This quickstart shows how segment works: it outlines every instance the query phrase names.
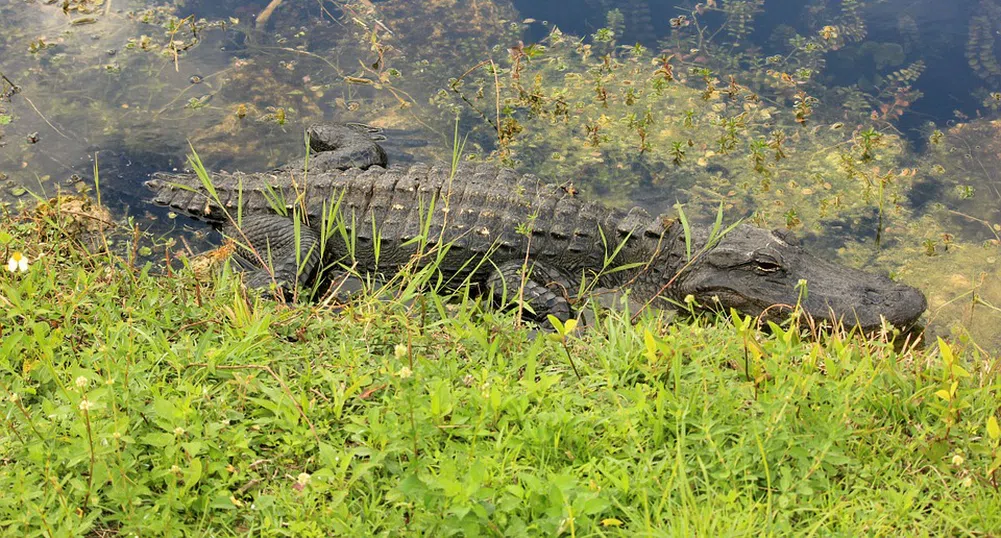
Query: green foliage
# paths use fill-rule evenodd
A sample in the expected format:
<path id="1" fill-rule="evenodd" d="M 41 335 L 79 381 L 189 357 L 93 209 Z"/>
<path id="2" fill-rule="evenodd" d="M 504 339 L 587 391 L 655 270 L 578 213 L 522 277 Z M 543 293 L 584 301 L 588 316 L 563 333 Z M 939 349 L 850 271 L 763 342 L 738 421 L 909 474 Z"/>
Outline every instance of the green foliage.
<path id="1" fill-rule="evenodd" d="M 247 299 L 226 270 L 208 285 L 182 270 L 167 278 L 108 254 L 86 253 L 60 240 L 64 233 L 45 218 L 24 217 L 4 223 L 5 248 L 27 253 L 33 262 L 28 272 L 0 276 L 0 384 L 8 434 L 1 441 L 6 462 L 0 469 L 0 526 L 5 535 L 38 536 L 114 533 L 153 536 L 246 533 L 262 536 L 374 535 L 400 533 L 445 535 L 742 534 L 949 534 L 998 528 L 998 494 L 991 484 L 998 469 L 997 364 L 955 343 L 924 351 L 833 335 L 805 342 L 796 330 L 773 327 L 769 336 L 755 332 L 751 317 L 729 323 L 665 326 L 644 317 L 636 327 L 616 313 L 599 318 L 597 326 L 571 339 L 572 324 L 557 324 L 558 338 L 529 338 L 528 331 L 511 329 L 512 317 L 426 296 L 424 315 L 414 315 L 417 303 L 358 298 L 346 310 Z M 569 352 L 582 367 L 579 382 L 566 359 Z"/>
<path id="2" fill-rule="evenodd" d="M 0 370 L 6 420 L 0 523 L 5 533 L 25 536 L 140 533 L 144 536 L 244 532 L 261 536 L 364 535 L 399 532 L 442 535 L 639 534 L 776 534 L 935 533 L 996 528 L 1001 522 L 993 508 L 1000 500 L 991 484 L 998 467 L 997 368 L 975 351 L 941 343 L 937 350 L 895 352 L 891 345 L 830 336 L 815 343 L 775 326 L 770 337 L 754 332 L 751 319 L 734 318 L 736 325 L 663 327 L 650 318 L 634 327 L 620 315 L 604 316 L 590 332 L 570 338 L 577 324 L 556 322 L 556 338 L 530 340 L 528 331 L 511 330 L 512 318 L 428 297 L 418 312 L 415 303 L 359 299 L 339 314 L 321 306 L 291 306 L 245 298 L 228 271 L 206 286 L 182 271 L 167 279 L 110 254 L 86 253 L 58 239 L 63 233 L 44 219 L 25 217 L 4 223 L 5 247 L 27 252 L 34 261 L 28 272 L 0 277 L 3 308 Z M 579 382 L 566 358 L 582 365 Z"/>

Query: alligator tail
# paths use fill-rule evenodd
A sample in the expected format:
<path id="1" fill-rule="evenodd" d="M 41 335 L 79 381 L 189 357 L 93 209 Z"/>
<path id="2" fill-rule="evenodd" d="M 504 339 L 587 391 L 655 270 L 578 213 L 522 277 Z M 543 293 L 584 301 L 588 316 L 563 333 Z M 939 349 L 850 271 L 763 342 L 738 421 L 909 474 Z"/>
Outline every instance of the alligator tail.
<path id="1" fill-rule="evenodd" d="M 178 212 L 197 219 L 212 222 L 223 222 L 228 218 L 223 208 L 228 205 L 228 201 L 217 197 L 227 195 L 216 191 L 216 196 L 206 190 L 195 175 L 183 174 L 161 173 L 153 173 L 150 180 L 145 182 L 145 186 L 155 193 L 152 199 L 153 203 L 160 206 L 168 207 Z"/>

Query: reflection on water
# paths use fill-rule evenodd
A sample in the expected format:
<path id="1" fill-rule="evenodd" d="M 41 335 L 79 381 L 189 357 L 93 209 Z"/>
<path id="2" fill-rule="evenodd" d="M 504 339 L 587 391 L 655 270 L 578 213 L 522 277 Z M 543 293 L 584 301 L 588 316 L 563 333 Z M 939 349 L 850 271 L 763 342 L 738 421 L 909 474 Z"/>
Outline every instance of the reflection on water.
<path id="1" fill-rule="evenodd" d="M 745 217 L 762 226 L 791 228 L 813 249 L 851 264 L 885 270 L 929 292 L 934 331 L 968 331 L 991 346 L 1001 298 L 997 267 L 1001 234 L 1001 192 L 997 189 L 1001 133 L 993 119 L 1000 107 L 1001 1 L 942 2 L 931 0 L 842 1 L 748 0 L 690 2 L 667 0 L 455 1 L 295 2 L 179 0 L 165 3 L 118 0 L 45 4 L 0 3 L 2 72 L 21 92 L 0 102 L 0 200 L 27 199 L 27 191 L 84 190 L 91 186 L 95 154 L 100 165 L 103 196 L 118 216 L 131 215 L 153 231 L 200 226 L 146 205 L 142 183 L 151 171 L 183 167 L 192 146 L 209 168 L 269 169 L 301 153 L 301 126 L 318 120 L 359 121 L 387 128 L 387 150 L 395 160 L 429 159 L 448 151 L 455 118 L 468 139 L 469 158 L 491 158 L 559 182 L 572 181 L 580 188 L 611 203 L 640 203 L 654 212 L 670 212 L 676 200 L 690 204 L 688 214 L 710 219 L 721 202 L 730 217 Z"/>

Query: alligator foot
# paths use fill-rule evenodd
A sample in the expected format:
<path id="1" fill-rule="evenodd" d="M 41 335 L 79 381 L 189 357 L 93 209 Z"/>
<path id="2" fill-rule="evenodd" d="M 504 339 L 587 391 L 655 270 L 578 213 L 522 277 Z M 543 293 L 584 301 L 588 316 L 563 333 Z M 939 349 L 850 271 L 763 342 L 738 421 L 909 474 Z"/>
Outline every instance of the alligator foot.
<path id="1" fill-rule="evenodd" d="M 297 159 L 277 169 L 279 171 L 301 172 L 308 167 L 308 172 L 317 174 L 337 170 L 346 170 L 350 168 L 367 169 L 372 166 L 384 166 L 388 163 L 386 153 L 377 141 L 383 139 L 379 131 L 360 124 L 319 124 L 308 127 L 310 157 L 307 164 L 306 159 Z"/>
<path id="2" fill-rule="evenodd" d="M 522 303 L 528 307 L 526 312 L 530 318 L 538 322 L 546 321 L 548 315 L 552 315 L 564 322 L 572 316 L 570 304 L 571 293 L 575 291 L 566 275 L 560 271 L 547 265 L 537 262 L 530 266 L 527 278 L 524 274 L 524 266 L 522 261 L 509 261 L 495 267 L 486 282 L 495 303 L 501 305 L 508 305 L 519 298 L 519 290 L 523 286 Z"/>
<path id="3" fill-rule="evenodd" d="M 297 226 L 294 220 L 288 217 L 272 214 L 245 216 L 240 226 L 229 224 L 223 228 L 223 233 L 233 239 L 239 246 L 238 263 L 249 270 L 245 283 L 249 288 L 267 292 L 273 284 L 279 293 L 288 298 L 295 288 L 302 288 L 311 283 L 320 261 L 319 237 L 316 231 L 304 224 Z"/>

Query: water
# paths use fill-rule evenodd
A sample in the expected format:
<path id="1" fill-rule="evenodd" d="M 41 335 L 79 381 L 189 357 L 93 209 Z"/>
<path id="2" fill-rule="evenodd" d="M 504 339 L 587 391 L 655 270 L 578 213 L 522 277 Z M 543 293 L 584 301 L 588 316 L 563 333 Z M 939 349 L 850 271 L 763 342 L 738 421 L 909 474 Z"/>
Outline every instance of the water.
<path id="1" fill-rule="evenodd" d="M 651 0 L 475 1 L 282 2 L 270 15 L 257 20 L 268 2 L 161 1 L 69 2 L 69 8 L 17 0 L 0 3 L 0 71 L 22 90 L 0 104 L 0 199 L 13 203 L 60 190 L 85 190 L 93 184 L 94 158 L 99 162 L 103 198 L 119 218 L 130 216 L 157 235 L 203 229 L 203 225 L 149 205 L 142 184 L 152 171 L 182 168 L 193 147 L 210 169 L 268 169 L 301 154 L 301 127 L 315 121 L 361 121 L 386 128 L 388 153 L 394 161 L 428 160 L 449 152 L 456 117 L 470 158 L 489 158 L 561 182 L 570 180 L 587 194 L 614 204 L 639 203 L 653 212 L 672 212 L 675 201 L 685 202 L 692 217 L 710 220 L 721 201 L 729 218 L 745 217 L 762 226 L 792 228 L 810 249 L 853 265 L 888 271 L 929 293 L 931 329 L 937 334 L 971 334 L 986 347 L 1001 348 L 996 332 L 1001 293 L 997 267 L 1001 240 L 1000 130 L 1001 72 L 991 61 L 1001 54 L 1001 2 L 918 0 L 721 2 L 700 14 L 693 1 Z M 584 41 L 551 35 L 555 27 Z"/>
<path id="2" fill-rule="evenodd" d="M 937 0 L 887 0 L 868 3 L 863 10 L 868 32 L 865 43 L 899 46 L 901 54 L 883 64 L 867 54 L 858 54 L 863 44 L 829 54 L 825 83 L 835 86 L 845 86 L 857 83 L 870 84 L 873 79 L 917 60 L 923 61 L 928 68 L 914 86 L 925 95 L 906 111 L 896 124 L 917 145 L 924 146 L 924 126 L 929 122 L 941 124 L 956 120 L 956 110 L 968 117 L 975 117 L 983 102 L 974 95 L 976 89 L 1001 89 L 1000 84 L 988 85 L 970 68 L 966 55 L 971 19 L 984 11 L 978 1 L 948 2 Z M 529 39 L 544 39 L 552 25 L 577 35 L 590 35 L 607 24 L 607 10 L 618 8 L 625 17 L 624 43 L 640 42 L 653 48 L 670 37 L 672 29 L 669 19 L 693 11 L 679 6 L 685 2 L 651 0 L 647 1 L 569 0 L 540 3 L 530 0 L 516 0 L 515 4 L 524 16 L 546 21 L 549 25 L 536 25 L 529 29 Z M 767 0 L 762 11 L 756 18 L 746 46 L 760 47 L 764 55 L 787 53 L 788 49 L 778 37 L 784 27 L 806 34 L 829 22 L 821 13 L 835 11 L 841 2 L 808 2 L 801 0 Z M 722 17 L 709 15 L 706 19 L 719 23 Z"/>

